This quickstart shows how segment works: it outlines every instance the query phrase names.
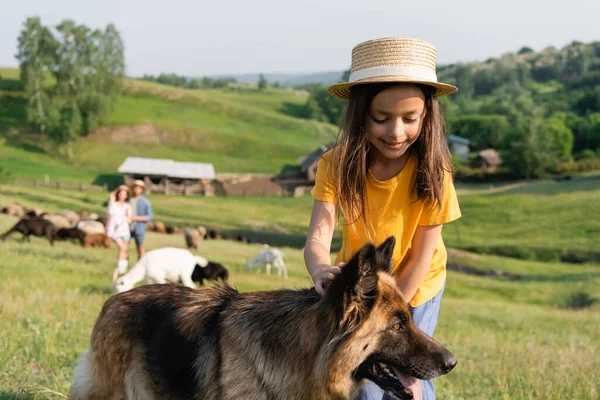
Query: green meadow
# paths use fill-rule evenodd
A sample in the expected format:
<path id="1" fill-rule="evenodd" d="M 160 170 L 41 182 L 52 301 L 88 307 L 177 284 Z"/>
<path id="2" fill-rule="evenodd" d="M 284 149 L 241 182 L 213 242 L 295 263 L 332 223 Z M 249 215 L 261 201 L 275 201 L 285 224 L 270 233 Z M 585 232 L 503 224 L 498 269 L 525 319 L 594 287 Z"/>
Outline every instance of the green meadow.
<path id="1" fill-rule="evenodd" d="M 596 301 L 600 292 L 600 264 L 591 262 L 575 264 L 481 254 L 456 249 L 476 246 L 479 242 L 505 247 L 542 248 L 554 252 L 582 250 L 600 253 L 600 244 L 593 241 L 600 215 L 592 200 L 600 195 L 597 177 L 581 182 L 540 182 L 493 189 L 471 188 L 458 189 L 464 218 L 445 227 L 444 236 L 450 250 L 449 262 L 485 271 L 501 271 L 519 276 L 490 277 L 449 271 L 436 338 L 454 352 L 460 363 L 448 376 L 437 379 L 438 399 L 596 399 L 600 394 L 600 305 L 579 308 L 581 295 Z M 58 242 L 53 248 L 41 237 L 25 243 L 17 235 L 0 243 L 0 389 L 0 399 L 33 399 L 62 398 L 67 394 L 75 360 L 87 346 L 92 326 L 104 301 L 111 295 L 110 275 L 114 267 L 115 249 L 84 249 L 74 243 Z M 242 232 L 264 238 L 283 247 L 291 279 L 284 281 L 260 271 L 245 272 L 244 263 L 259 251 L 260 245 L 249 245 L 227 240 L 201 242 L 198 253 L 224 264 L 232 272 L 231 283 L 241 291 L 310 287 L 310 279 L 305 270 L 300 249 L 309 219 L 311 198 L 201 198 L 152 195 L 151 199 L 159 220 L 182 226 L 204 225 L 227 232 Z M 16 187 L 0 185 L 0 206 L 14 201 L 56 212 L 66 208 L 102 212 L 105 194 Z M 148 234 L 148 247 L 184 246 L 183 235 Z M 17 219 L 0 214 L 0 232 L 8 229 Z M 552 220 L 560 227 L 559 235 Z"/>

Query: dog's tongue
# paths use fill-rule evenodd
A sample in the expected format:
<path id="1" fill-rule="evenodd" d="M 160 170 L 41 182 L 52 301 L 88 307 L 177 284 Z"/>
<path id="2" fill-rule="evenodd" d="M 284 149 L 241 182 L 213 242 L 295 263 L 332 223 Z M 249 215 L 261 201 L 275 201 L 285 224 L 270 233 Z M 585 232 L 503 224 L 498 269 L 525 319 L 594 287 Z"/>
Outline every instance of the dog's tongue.
<path id="1" fill-rule="evenodd" d="M 413 395 L 413 400 L 422 400 L 422 392 L 418 380 L 412 377 L 406 377 L 400 373 L 397 369 L 392 366 L 394 372 L 400 381 L 404 388 L 410 390 Z"/>

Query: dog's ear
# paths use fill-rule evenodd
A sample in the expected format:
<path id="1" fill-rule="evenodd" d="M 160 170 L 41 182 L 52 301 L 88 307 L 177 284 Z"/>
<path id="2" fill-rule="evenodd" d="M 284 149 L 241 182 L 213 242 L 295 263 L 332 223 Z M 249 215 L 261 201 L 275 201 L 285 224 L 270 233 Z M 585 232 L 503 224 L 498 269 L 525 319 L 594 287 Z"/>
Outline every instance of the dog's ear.
<path id="1" fill-rule="evenodd" d="M 326 300 L 335 306 L 338 326 L 345 331 L 351 331 L 358 327 L 360 323 L 369 313 L 374 303 L 377 287 L 378 277 L 377 273 L 379 269 L 377 265 L 377 250 L 373 244 L 369 243 L 363 246 L 353 257 L 348 263 L 343 266 L 341 272 L 330 284 L 326 292 Z"/>
<path id="2" fill-rule="evenodd" d="M 391 263 L 395 245 L 396 241 L 394 236 L 389 236 L 376 250 L 376 254 L 377 264 L 378 268 L 383 271 L 389 273 L 391 272 Z"/>

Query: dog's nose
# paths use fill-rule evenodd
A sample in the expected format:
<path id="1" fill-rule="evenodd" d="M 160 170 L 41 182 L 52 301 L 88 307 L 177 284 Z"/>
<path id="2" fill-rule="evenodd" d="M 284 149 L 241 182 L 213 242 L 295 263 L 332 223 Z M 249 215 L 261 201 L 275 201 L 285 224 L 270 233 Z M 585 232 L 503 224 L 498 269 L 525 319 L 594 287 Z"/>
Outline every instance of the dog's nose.
<path id="1" fill-rule="evenodd" d="M 446 360 L 443 369 L 445 374 L 451 371 L 455 366 L 457 362 L 457 361 L 456 357 L 452 356 L 452 357 Z"/>

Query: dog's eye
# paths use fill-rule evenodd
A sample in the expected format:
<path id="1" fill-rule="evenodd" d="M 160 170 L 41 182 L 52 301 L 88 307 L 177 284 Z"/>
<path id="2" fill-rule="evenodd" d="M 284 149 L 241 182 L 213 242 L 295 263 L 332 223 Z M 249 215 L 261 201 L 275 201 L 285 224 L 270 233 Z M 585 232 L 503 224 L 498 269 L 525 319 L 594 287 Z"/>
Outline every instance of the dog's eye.
<path id="1" fill-rule="evenodd" d="M 397 323 L 393 325 L 392 328 L 397 331 L 401 329 L 401 325 L 398 323 Z"/>

